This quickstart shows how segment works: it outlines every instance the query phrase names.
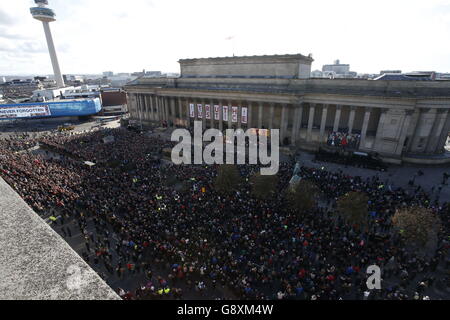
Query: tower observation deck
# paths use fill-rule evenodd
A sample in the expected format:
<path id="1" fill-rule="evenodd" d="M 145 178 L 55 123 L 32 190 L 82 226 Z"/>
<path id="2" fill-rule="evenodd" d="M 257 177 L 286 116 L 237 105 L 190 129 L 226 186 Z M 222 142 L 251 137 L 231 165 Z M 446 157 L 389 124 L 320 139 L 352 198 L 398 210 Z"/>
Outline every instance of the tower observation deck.
<path id="1" fill-rule="evenodd" d="M 49 23 L 56 20 L 54 11 L 50 8 L 48 8 L 48 0 L 35 0 L 37 7 L 30 8 L 30 11 L 34 19 L 41 21 L 43 25 L 48 47 L 54 73 L 56 83 L 59 88 L 61 88 L 65 86 L 64 82 L 59 65 L 53 40 L 51 32 Z"/>

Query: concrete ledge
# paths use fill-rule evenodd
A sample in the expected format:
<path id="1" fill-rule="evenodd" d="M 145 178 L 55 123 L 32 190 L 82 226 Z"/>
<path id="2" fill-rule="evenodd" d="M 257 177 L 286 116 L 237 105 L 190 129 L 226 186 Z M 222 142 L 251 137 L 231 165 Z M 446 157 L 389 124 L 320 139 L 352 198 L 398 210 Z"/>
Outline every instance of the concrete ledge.
<path id="1" fill-rule="evenodd" d="M 0 299 L 7 300 L 119 300 L 120 298 L 75 251 L 34 212 L 4 180 L 0 178 Z"/>

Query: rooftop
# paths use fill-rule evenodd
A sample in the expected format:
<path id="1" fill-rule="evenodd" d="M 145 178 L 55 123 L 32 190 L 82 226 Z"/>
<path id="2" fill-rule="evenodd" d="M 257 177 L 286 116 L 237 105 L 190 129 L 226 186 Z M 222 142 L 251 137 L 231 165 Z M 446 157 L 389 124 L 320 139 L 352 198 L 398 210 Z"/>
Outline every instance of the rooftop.
<path id="1" fill-rule="evenodd" d="M 226 91 L 243 92 L 285 94 L 301 95 L 310 94 L 327 94 L 361 96 L 397 97 L 414 98 L 450 98 L 450 82 L 446 81 L 388 81 L 383 79 L 377 81 L 361 79 L 293 79 L 271 78 L 247 78 L 219 77 L 214 78 L 202 77 L 200 78 L 185 78 L 171 79 L 155 78 L 157 79 L 143 78 L 137 79 L 127 84 L 126 89 L 139 88 L 164 88 L 196 90 Z"/>
<path id="2" fill-rule="evenodd" d="M 312 63 L 314 61 L 311 55 L 307 56 L 300 54 L 285 54 L 283 55 L 263 55 L 243 56 L 221 57 L 198 58 L 186 59 L 180 59 L 178 63 L 201 63 L 205 62 L 209 63 L 222 62 L 227 62 L 244 61 L 242 62 L 253 61 L 262 62 L 276 60 L 303 60 L 308 61 Z"/>

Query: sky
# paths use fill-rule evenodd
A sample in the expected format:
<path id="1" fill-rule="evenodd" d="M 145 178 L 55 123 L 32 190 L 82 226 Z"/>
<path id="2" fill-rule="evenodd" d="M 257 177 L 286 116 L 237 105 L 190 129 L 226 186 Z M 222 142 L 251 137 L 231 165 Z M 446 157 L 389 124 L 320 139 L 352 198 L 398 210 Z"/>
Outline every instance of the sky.
<path id="1" fill-rule="evenodd" d="M 62 74 L 93 74 L 105 71 L 130 72 L 145 70 L 160 70 L 164 72 L 179 72 L 178 59 L 229 56 L 300 53 L 306 55 L 312 53 L 314 60 L 312 70 L 321 69 L 323 64 L 331 63 L 337 59 L 351 65 L 351 70 L 361 73 L 377 73 L 381 70 L 424 71 L 450 72 L 450 0 L 271 0 L 75 0 L 49 0 L 49 6 L 55 11 L 57 20 L 51 26 Z M 32 0 L 2 1 L 0 3 L 0 75 L 53 74 L 41 21 L 33 20 L 28 10 L 35 4 Z"/>

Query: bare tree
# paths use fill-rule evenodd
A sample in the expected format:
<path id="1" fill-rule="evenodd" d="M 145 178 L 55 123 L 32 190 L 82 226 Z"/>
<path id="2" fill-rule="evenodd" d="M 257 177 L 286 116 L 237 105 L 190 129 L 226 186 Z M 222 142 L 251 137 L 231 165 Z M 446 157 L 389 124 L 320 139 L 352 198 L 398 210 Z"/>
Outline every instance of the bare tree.
<path id="1" fill-rule="evenodd" d="M 393 225 L 398 228 L 401 235 L 407 243 L 413 246 L 425 246 L 430 239 L 437 233 L 440 228 L 441 224 L 439 217 L 430 209 L 421 207 L 409 207 L 411 208 L 398 209 L 392 219 Z"/>
<path id="2" fill-rule="evenodd" d="M 277 192 L 278 180 L 279 182 L 278 176 L 274 175 L 261 175 L 259 172 L 251 177 L 250 182 L 252 186 L 252 194 L 256 197 L 260 199 L 264 199 L 271 196 Z"/>
<path id="3" fill-rule="evenodd" d="M 368 228 L 368 195 L 362 192 L 352 191 L 340 197 L 337 201 L 337 211 L 346 222 L 350 224 L 354 225 L 361 230 Z"/>
<path id="4" fill-rule="evenodd" d="M 316 199 L 319 193 L 318 187 L 312 182 L 308 180 L 300 180 L 294 187 L 289 187 L 286 192 L 286 196 L 289 204 L 292 209 L 299 212 L 303 213 L 311 210 L 315 207 L 317 202 Z"/>
<path id="5" fill-rule="evenodd" d="M 219 193 L 228 194 L 233 192 L 237 190 L 240 183 L 242 179 L 238 170 L 236 166 L 234 165 L 223 164 L 218 167 L 218 174 L 215 180 L 214 184 L 215 188 Z"/>

